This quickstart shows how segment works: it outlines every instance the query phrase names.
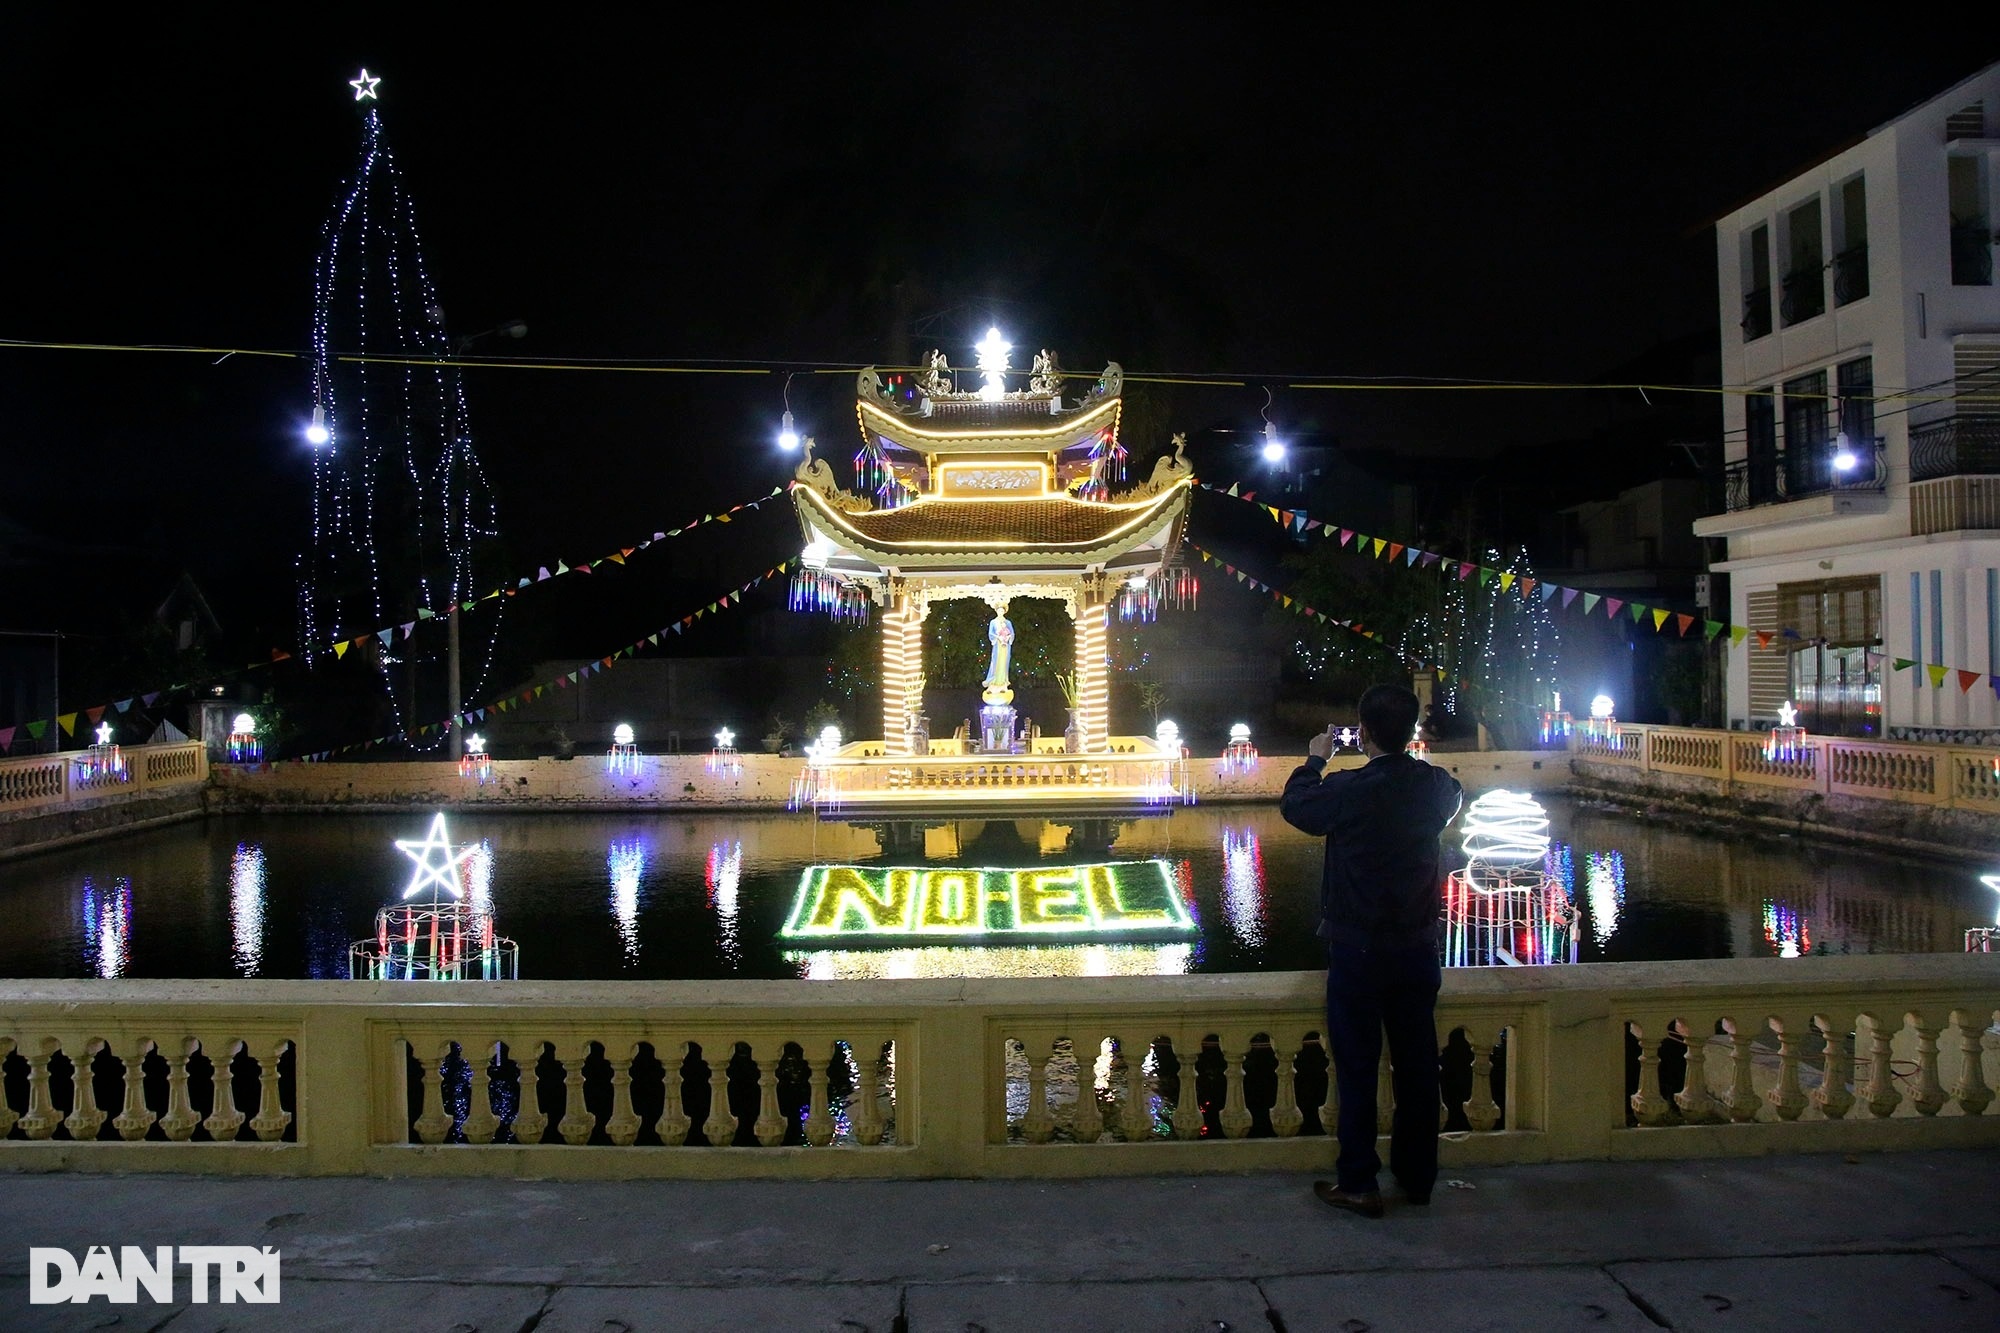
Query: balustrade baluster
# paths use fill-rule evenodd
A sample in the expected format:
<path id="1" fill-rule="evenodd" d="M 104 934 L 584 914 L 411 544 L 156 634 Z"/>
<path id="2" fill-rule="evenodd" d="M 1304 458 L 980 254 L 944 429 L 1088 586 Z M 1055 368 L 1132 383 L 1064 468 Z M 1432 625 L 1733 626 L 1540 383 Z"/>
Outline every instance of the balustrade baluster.
<path id="1" fill-rule="evenodd" d="M 1052 1056 L 1044 1049 L 1039 1054 L 1035 1048 L 1046 1044 L 1034 1038 L 1023 1038 L 1021 1043 L 1027 1067 L 1028 1089 L 1027 1107 L 1022 1120 L 1022 1134 L 1027 1142 L 1036 1144 L 1047 1143 L 1053 1137 L 1054 1121 L 1047 1103 L 1047 1068 Z"/>
<path id="2" fill-rule="evenodd" d="M 125 1067 L 123 1104 L 120 1114 L 111 1122 L 123 1140 L 130 1141 L 143 1140 L 158 1116 L 146 1106 L 144 1092 L 144 1061 L 154 1045 L 149 1040 L 141 1038 L 132 1041 L 122 1061 Z M 4 1137 L 6 1132 L 4 1125 L 0 1125 L 0 1137 Z M 0 1048 L 0 1059 L 4 1059 L 4 1048 Z"/>
<path id="3" fill-rule="evenodd" d="M 235 1106 L 232 1067 L 235 1051 L 240 1043 L 231 1038 L 212 1043 L 204 1039 L 201 1044 L 203 1052 L 209 1056 L 211 1064 L 212 1108 L 208 1117 L 201 1122 L 214 1141 L 229 1142 L 235 1139 L 247 1117 Z"/>
<path id="4" fill-rule="evenodd" d="M 52 1038 L 45 1038 L 30 1048 L 25 1048 L 20 1052 L 28 1066 L 28 1110 L 18 1118 L 18 1127 L 29 1140 L 43 1140 L 51 1137 L 62 1120 L 53 1103 L 49 1083 L 49 1061 L 60 1048 L 60 1042 Z"/>
<path id="5" fill-rule="evenodd" d="M 712 1147 L 733 1147 L 739 1123 L 730 1108 L 729 1087 L 729 1067 L 735 1056 L 735 1042 L 703 1041 L 701 1045 L 704 1058 L 710 1070 L 710 1108 L 702 1129 Z"/>
<path id="6" fill-rule="evenodd" d="M 6 1139 L 20 1116 L 14 1112 L 4 1095 L 0 1095 L 0 1140 Z M 4 1066 L 7 1059 L 16 1049 L 16 1042 L 11 1038 L 0 1034 L 0 1066 Z"/>
<path id="7" fill-rule="evenodd" d="M 490 1144 L 499 1132 L 500 1122 L 493 1109 L 493 1085 L 499 1072 L 498 1041 L 483 1047 L 484 1058 L 478 1067 L 473 1067 L 468 1048 L 461 1048 L 468 1063 L 469 1084 L 467 1113 L 460 1130 L 469 1144 L 480 1145 Z"/>
<path id="8" fill-rule="evenodd" d="M 655 1042 L 656 1054 L 660 1055 L 664 1075 L 663 1084 L 664 1099 L 662 1112 L 656 1124 L 656 1131 L 664 1146 L 684 1146 L 693 1123 L 685 1110 L 683 1098 L 683 1068 L 689 1053 L 688 1042 L 671 1042 L 664 1045 Z"/>
<path id="9" fill-rule="evenodd" d="M 612 1073 L 612 1109 L 605 1123 L 605 1133 L 615 1146 L 626 1147 L 634 1144 L 642 1124 L 632 1106 L 630 1067 L 638 1052 L 636 1043 L 623 1046 L 625 1053 L 621 1058 L 612 1058 L 612 1045 L 607 1041 L 605 1049 Z"/>
<path id="10" fill-rule="evenodd" d="M 809 1094 L 804 1132 L 808 1144 L 817 1148 L 831 1145 L 835 1132 L 830 1110 L 829 1091 L 829 1075 L 833 1060 L 839 1058 L 838 1047 L 831 1047 L 824 1059 L 814 1060 L 807 1054 Z M 802 1042 L 802 1054 L 807 1049 Z"/>
<path id="11" fill-rule="evenodd" d="M 1670 1106 L 1661 1094 L 1659 1072 L 1660 1061 L 1659 1050 L 1660 1035 L 1667 1027 L 1666 1021 L 1649 1016 L 1628 1025 L 1638 1044 L 1638 1089 L 1628 1100 L 1637 1123 L 1642 1126 L 1657 1126 L 1667 1123 Z"/>
<path id="12" fill-rule="evenodd" d="M 1919 1068 L 1916 1085 L 1911 1098 L 1912 1106 L 1924 1117 L 1936 1116 L 1945 1103 L 1945 1095 L 1939 1082 L 1938 1057 L 1938 1031 L 1919 1015 L 1911 1015 L 1915 1025 Z"/>
<path id="13" fill-rule="evenodd" d="M 1246 1063 L 1252 1047 L 1252 1041 L 1248 1033 L 1234 1040 L 1226 1033 L 1219 1038 L 1226 1063 L 1226 1086 L 1225 1099 L 1219 1117 L 1223 1134 L 1230 1139 L 1243 1139 L 1252 1127 L 1253 1118 L 1247 1104 L 1245 1093 Z"/>
<path id="14" fill-rule="evenodd" d="M 585 1066 L 591 1052 L 592 1043 L 587 1039 L 576 1039 L 567 1051 L 558 1045 L 557 1055 L 564 1067 L 564 1113 L 555 1126 L 565 1142 L 573 1146 L 586 1145 L 596 1127 L 595 1118 L 584 1103 Z"/>
<path id="15" fill-rule="evenodd" d="M 1902 1102 L 1902 1092 L 1895 1082 L 1892 1060 L 1892 1029 L 1880 1019 L 1870 1014 L 1869 1081 L 1864 1094 L 1866 1107 L 1875 1118 L 1887 1118 L 1893 1115 Z"/>
<path id="16" fill-rule="evenodd" d="M 417 1058 L 421 1091 L 421 1113 L 414 1121 L 412 1127 L 423 1144 L 443 1143 L 454 1122 L 444 1107 L 442 1088 L 442 1065 L 451 1055 L 452 1042 L 440 1041 L 436 1044 L 434 1056 L 423 1055 L 415 1041 L 410 1041 L 410 1053 Z M 421 1050 L 430 1050 L 427 1043 Z"/>
<path id="17" fill-rule="evenodd" d="M 1825 1042 L 1820 1083 L 1808 1100 L 1829 1120 L 1841 1120 L 1854 1104 L 1855 1098 L 1849 1087 L 1852 1061 L 1847 1045 L 1848 1035 L 1834 1026 L 1825 1015 L 1814 1015 L 1812 1026 L 1820 1032 Z"/>
<path id="18" fill-rule="evenodd" d="M 1127 1142 L 1143 1142 L 1151 1139 L 1153 1123 L 1144 1067 L 1151 1048 L 1150 1040 L 1134 1041 L 1120 1036 L 1117 1047 L 1125 1065 L 1126 1102 L 1121 1119 L 1121 1127 Z"/>
<path id="19" fill-rule="evenodd" d="M 878 1086 L 878 1065 L 881 1059 L 884 1042 L 880 1037 L 868 1037 L 850 1047 L 856 1063 L 856 1090 L 850 1103 L 849 1122 L 856 1143 L 869 1146 L 880 1145 L 886 1125 L 880 1114 Z"/>
<path id="20" fill-rule="evenodd" d="M 1674 1097 L 1684 1122 L 1690 1124 L 1717 1124 L 1727 1118 L 1725 1111 L 1709 1089 L 1706 1065 L 1708 1036 L 1714 1024 L 1699 1028 L 1682 1021 L 1678 1025 L 1679 1032 L 1686 1045 L 1686 1070 L 1684 1086 Z"/>
<path id="21" fill-rule="evenodd" d="M 1096 1093 L 1096 1062 L 1102 1051 L 1102 1039 L 1088 1041 L 1071 1037 L 1071 1047 L 1076 1067 L 1077 1094 L 1075 1103 L 1074 1136 L 1078 1143 L 1095 1143 L 1103 1131 L 1103 1120 Z"/>
<path id="22" fill-rule="evenodd" d="M 282 1110 L 280 1093 L 279 1058 L 291 1042 L 281 1039 L 273 1043 L 260 1061 L 258 1114 L 248 1122 L 260 1141 L 278 1141 L 292 1120 L 292 1113 Z"/>
<path id="23" fill-rule="evenodd" d="M 519 1081 L 516 1111 L 510 1125 L 511 1136 L 517 1144 L 535 1145 L 541 1142 L 548 1128 L 548 1116 L 541 1110 L 538 1069 L 543 1052 L 543 1041 L 537 1038 L 507 1042 L 508 1053 L 516 1065 Z"/>
<path id="24" fill-rule="evenodd" d="M 1276 1095 L 1269 1116 L 1274 1135 L 1287 1138 L 1297 1136 L 1303 1126 L 1304 1114 L 1298 1104 L 1295 1082 L 1297 1053 L 1302 1041 L 1287 1034 L 1282 1039 L 1276 1035 L 1269 1037 L 1276 1062 Z"/>
<path id="25" fill-rule="evenodd" d="M 1201 1039 L 1182 1030 L 1172 1037 L 1172 1050 L 1177 1066 L 1177 1088 L 1172 1117 L 1172 1134 L 1176 1140 L 1192 1140 L 1199 1137 L 1203 1124 L 1197 1089 L 1197 1064 L 1201 1049 Z"/>
<path id="26" fill-rule="evenodd" d="M 1730 1120 L 1739 1123 L 1755 1122 L 1762 1103 L 1754 1089 L 1753 1068 L 1754 1033 L 1745 1031 L 1734 1019 L 1724 1018 L 1723 1024 L 1730 1037 L 1732 1046 L 1732 1076 L 1727 1107 Z"/>
<path id="27" fill-rule="evenodd" d="M 1990 1019 L 1990 1012 L 1961 1011 L 1950 1014 L 1950 1021 L 1960 1040 L 1962 1056 L 1959 1074 L 1950 1094 L 1967 1116 L 1980 1116 L 1993 1099 L 1993 1091 L 1986 1083 L 1983 1074 L 1983 1036 Z"/>
<path id="28" fill-rule="evenodd" d="M 169 1087 L 168 1110 L 158 1123 L 169 1141 L 187 1142 L 201 1122 L 192 1105 L 189 1086 L 188 1062 L 199 1046 L 195 1038 L 186 1038 L 176 1043 L 173 1052 L 163 1051 L 169 1070 Z"/>
<path id="29" fill-rule="evenodd" d="M 96 1106 L 92 1066 L 96 1052 L 108 1045 L 102 1039 L 79 1037 L 63 1041 L 64 1052 L 72 1061 L 72 1109 L 62 1122 L 74 1141 L 90 1141 L 96 1138 L 108 1114 Z"/>
<path id="30" fill-rule="evenodd" d="M 1482 1030 L 1467 1025 L 1463 1032 L 1471 1051 L 1471 1089 L 1463 1109 L 1469 1128 L 1476 1132 L 1490 1132 L 1499 1122 L 1501 1109 L 1492 1096 L 1492 1052 L 1498 1040 L 1497 1034 L 1490 1036 Z"/>
<path id="31" fill-rule="evenodd" d="M 789 1121 L 781 1112 L 777 1092 L 777 1073 L 783 1047 L 782 1042 L 772 1042 L 775 1049 L 752 1053 L 759 1068 L 759 1111 L 752 1127 L 754 1136 L 761 1146 L 774 1147 L 782 1144 Z"/>
<path id="32" fill-rule="evenodd" d="M 1330 1039 L 1323 1031 L 1319 1039 L 1319 1044 L 1326 1061 L 1326 1089 L 1319 1112 L 1322 1133 L 1330 1137 L 1334 1136 L 1337 1131 L 1339 1104 L 1338 1086 Z"/>
<path id="33" fill-rule="evenodd" d="M 1779 1070 L 1776 1085 L 1766 1094 L 1766 1099 L 1781 1119 L 1788 1122 L 1797 1120 L 1808 1104 L 1801 1086 L 1800 1075 L 1802 1026 L 1795 1020 L 1773 1016 L 1768 1023 L 1779 1039 Z"/>

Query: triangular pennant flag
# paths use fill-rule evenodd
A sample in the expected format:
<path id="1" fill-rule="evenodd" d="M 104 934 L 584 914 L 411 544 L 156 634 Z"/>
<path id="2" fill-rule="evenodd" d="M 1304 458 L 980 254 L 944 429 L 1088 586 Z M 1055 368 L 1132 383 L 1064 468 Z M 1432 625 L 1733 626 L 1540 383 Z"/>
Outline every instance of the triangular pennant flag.
<path id="1" fill-rule="evenodd" d="M 1955 672 L 1962 693 L 1969 692 L 1970 688 L 1979 678 L 1982 673 L 1960 669 Z"/>
<path id="2" fill-rule="evenodd" d="M 1232 497 L 1239 497 L 1239 489 L 1240 483 L 1232 483 L 1226 494 Z"/>
<path id="3" fill-rule="evenodd" d="M 522 577 L 517 581 L 516 588 L 528 587 L 534 581 L 526 577 Z"/>
<path id="4" fill-rule="evenodd" d="M 1256 491 L 1244 491 L 1240 497 L 1247 502 L 1255 502 Z"/>
<path id="5" fill-rule="evenodd" d="M 1385 539 L 1377 537 L 1372 539 L 1372 553 L 1377 558 L 1381 557 L 1387 545 Z"/>
<path id="6" fill-rule="evenodd" d="M 365 642 L 372 636 L 369 634 L 363 634 L 355 637 L 352 642 L 357 648 Z"/>
<path id="7" fill-rule="evenodd" d="M 143 705 L 149 707 L 161 696 L 159 691 L 144 694 L 140 697 Z"/>
<path id="8" fill-rule="evenodd" d="M 426 620 L 434 618 L 436 613 L 428 608 L 419 608 L 416 613 L 418 620 Z"/>
<path id="9" fill-rule="evenodd" d="M 1457 575 L 1459 580 L 1463 581 L 1470 576 L 1476 566 L 1469 563 L 1460 562 L 1457 567 Z"/>
<path id="10" fill-rule="evenodd" d="M 559 559 L 555 574 L 559 575 L 571 572 L 571 568 Z"/>
<path id="11" fill-rule="evenodd" d="M 1771 631 L 1755 631 L 1759 649 L 1768 650 L 1772 642 L 1776 636 Z"/>
<path id="12" fill-rule="evenodd" d="M 1561 587 L 1562 597 L 1562 608 L 1567 609 L 1579 594 L 1577 589 L 1569 587 Z"/>
<path id="13" fill-rule="evenodd" d="M 1551 600 L 1558 589 L 1558 586 L 1551 583 L 1541 583 L 1540 598 L 1545 604 Z"/>
<path id="14" fill-rule="evenodd" d="M 1892 664 L 1893 669 L 1900 672 L 1911 667 L 1916 664 L 1912 659 L 1894 658 Z"/>
<path id="15" fill-rule="evenodd" d="M 579 677 L 580 671 L 572 671 L 566 674 L 568 681 L 572 683 L 576 683 Z"/>
<path id="16" fill-rule="evenodd" d="M 1496 571 L 1484 566 L 1480 566 L 1478 583 L 1480 587 L 1486 586 L 1496 576 Z"/>
<path id="17" fill-rule="evenodd" d="M 1705 623 L 1705 641 L 1713 641 L 1725 627 L 1724 623 L 1708 619 Z"/>
<path id="18" fill-rule="evenodd" d="M 1354 536 L 1353 530 L 1344 528 L 1339 530 L 1338 536 L 1339 544 L 1344 548 Z"/>
<path id="19" fill-rule="evenodd" d="M 1501 593 L 1507 592 L 1515 581 L 1516 577 L 1512 572 L 1503 571 L 1498 575 Z"/>
<path id="20" fill-rule="evenodd" d="M 84 710 L 89 723 L 94 726 L 99 722 L 108 705 L 102 705 Z"/>
<path id="21" fill-rule="evenodd" d="M 1388 553 L 1388 559 L 1392 561 L 1400 556 L 1405 548 L 1403 544 L 1399 543 L 1393 543 L 1389 546 Z"/>
<path id="22" fill-rule="evenodd" d="M 1593 611 L 1595 606 L 1601 599 L 1600 595 L 1586 592 L 1582 594 L 1584 605 L 1584 615 L 1588 615 Z"/>
<path id="23" fill-rule="evenodd" d="M 337 659 L 343 658 L 350 645 L 348 641 L 341 641 L 332 646 Z"/>
<path id="24" fill-rule="evenodd" d="M 1324 526 L 1318 519 L 1309 519 L 1304 523 L 1305 530 L 1309 531 L 1318 529 Z"/>
<path id="25" fill-rule="evenodd" d="M 1535 588 L 1539 584 L 1537 580 L 1530 578 L 1524 577 L 1520 580 L 1521 586 L 1521 594 L 1524 599 L 1532 594 Z"/>
<path id="26" fill-rule="evenodd" d="M 604 558 L 611 562 L 622 566 L 625 562 L 625 557 L 623 553 L 615 553 Z"/>
<path id="27" fill-rule="evenodd" d="M 1689 614 L 1681 613 L 1676 613 L 1675 618 L 1677 623 L 1680 636 L 1684 637 L 1695 621 L 1695 617 Z"/>
<path id="28" fill-rule="evenodd" d="M 1749 633 L 1747 627 L 1732 624 L 1729 628 L 1730 639 L 1732 646 L 1740 645 Z"/>
<path id="29" fill-rule="evenodd" d="M 552 576 L 549 570 L 546 566 L 538 567 L 538 573 L 535 581 L 543 581 L 548 579 Z"/>
<path id="30" fill-rule="evenodd" d="M 1405 554 L 1405 560 L 1406 568 L 1415 566 L 1418 558 L 1421 553 L 1414 548 L 1407 548 Z"/>
<path id="31" fill-rule="evenodd" d="M 408 639 L 413 632 L 416 622 L 406 622 L 400 627 L 404 638 Z"/>
<path id="32" fill-rule="evenodd" d="M 1926 671 L 1929 677 L 1930 683 L 1933 688 L 1941 687 L 1946 674 L 1947 669 L 1944 665 L 1932 664 L 1926 666 Z"/>
<path id="33" fill-rule="evenodd" d="M 288 660 L 291 658 L 291 654 L 282 650 L 272 649 L 270 655 L 270 659 L 272 663 Z"/>
<path id="34" fill-rule="evenodd" d="M 1604 598 L 1604 603 L 1607 608 L 1607 619 L 1615 619 L 1619 611 L 1625 604 L 1622 599 L 1612 598 Z"/>
<path id="35" fill-rule="evenodd" d="M 1801 639 L 1799 631 L 1791 627 L 1785 627 L 1780 632 L 1783 637 L 1790 639 Z"/>
<path id="36" fill-rule="evenodd" d="M 31 739 L 39 740 L 44 735 L 47 725 L 47 720 L 38 720 L 25 725 L 26 730 Z"/>
<path id="37" fill-rule="evenodd" d="M 73 735 L 77 713 L 60 714 L 56 719 L 64 735 Z"/>
<path id="38" fill-rule="evenodd" d="M 1422 553 L 1422 563 L 1426 569 L 1439 562 L 1441 558 L 1438 553 L 1426 551 Z"/>
<path id="39" fill-rule="evenodd" d="M 127 712 L 134 701 L 132 698 L 118 701 L 113 705 L 120 714 Z"/>
<path id="40" fill-rule="evenodd" d="M 4 752 L 9 749 L 17 728 L 11 725 L 0 729 L 0 752 Z"/>
<path id="41" fill-rule="evenodd" d="M 1641 622 L 1648 608 L 1641 604 L 1635 602 L 1630 604 L 1630 614 L 1632 621 L 1636 624 Z"/>
<path id="42" fill-rule="evenodd" d="M 1671 612 L 1662 608 L 1654 608 L 1651 613 L 1656 632 L 1662 629 Z"/>
<path id="43" fill-rule="evenodd" d="M 378 639 L 383 647 L 393 646 L 396 631 L 394 627 L 386 627 L 378 632 Z"/>
<path id="44" fill-rule="evenodd" d="M 659 642 L 660 635 L 658 631 L 648 636 L 648 642 L 656 647 Z"/>

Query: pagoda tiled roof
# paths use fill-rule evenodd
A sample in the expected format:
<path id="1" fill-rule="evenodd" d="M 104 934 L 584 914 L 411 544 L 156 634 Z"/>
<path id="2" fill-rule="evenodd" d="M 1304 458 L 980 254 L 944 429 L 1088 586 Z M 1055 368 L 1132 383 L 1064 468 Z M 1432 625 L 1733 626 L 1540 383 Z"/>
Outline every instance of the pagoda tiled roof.
<path id="1" fill-rule="evenodd" d="M 817 510 L 816 518 L 833 539 L 863 552 L 897 557 L 1013 550 L 1081 554 L 1135 545 L 1178 515 L 1187 501 L 1187 486 L 1177 484 L 1153 496 L 1131 503 L 1098 503 L 1061 496 L 1013 499 L 922 497 L 900 508 L 855 513 L 838 510 L 808 488 L 800 488 L 800 502 Z"/>

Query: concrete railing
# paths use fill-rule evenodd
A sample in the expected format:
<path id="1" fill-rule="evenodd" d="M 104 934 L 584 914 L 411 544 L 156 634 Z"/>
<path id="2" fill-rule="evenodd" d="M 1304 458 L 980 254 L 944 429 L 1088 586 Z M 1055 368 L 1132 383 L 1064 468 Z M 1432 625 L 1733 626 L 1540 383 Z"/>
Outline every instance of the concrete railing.
<path id="1" fill-rule="evenodd" d="M 208 780 L 209 772 L 205 748 L 199 741 L 174 744 L 122 748 L 122 769 L 92 771 L 82 750 L 0 760 L 0 814 L 53 812 L 68 807 L 114 801 L 164 790 L 198 788 Z"/>
<path id="2" fill-rule="evenodd" d="M 9 1090 L 0 1118 L 0 1168 L 543 1176 L 1029 1176 L 1326 1167 L 1332 1152 L 1319 1127 L 1331 1120 L 1318 973 L 1145 978 L 956 981 L 645 983 L 12 982 L 0 990 L 0 1056 Z M 1440 1001 L 1446 1164 L 2000 1143 L 2000 1117 L 1984 1117 L 2000 1069 L 2000 960 L 1990 955 L 1915 955 L 1451 970 Z"/>
<path id="3" fill-rule="evenodd" d="M 1633 770 L 1709 778 L 1722 783 L 2000 813 L 2000 779 L 1995 769 L 2000 750 L 1877 742 L 1813 735 L 1791 751 L 1768 753 L 1765 734 L 1615 723 L 1608 734 L 1592 735 L 1580 731 L 1572 737 L 1571 754 L 1576 759 Z"/>

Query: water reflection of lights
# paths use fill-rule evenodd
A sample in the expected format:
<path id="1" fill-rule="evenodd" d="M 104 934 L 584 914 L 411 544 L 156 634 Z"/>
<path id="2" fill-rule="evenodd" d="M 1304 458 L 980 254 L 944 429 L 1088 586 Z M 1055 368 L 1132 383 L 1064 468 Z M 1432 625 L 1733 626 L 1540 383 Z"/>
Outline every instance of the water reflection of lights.
<path id="1" fill-rule="evenodd" d="M 628 963 L 635 962 L 639 952 L 638 928 L 637 923 L 640 884 L 645 870 L 646 853 L 643 841 L 633 840 L 613 840 L 607 852 L 607 866 L 611 887 L 610 904 L 623 945 L 625 958 Z"/>
<path id="2" fill-rule="evenodd" d="M 1224 827 L 1222 856 L 1224 916 L 1234 934 L 1245 946 L 1260 947 L 1265 943 L 1265 876 L 1259 839 L 1254 829 Z"/>
<path id="3" fill-rule="evenodd" d="M 740 942 L 738 932 L 739 902 L 738 894 L 742 863 L 742 845 L 739 840 L 726 843 L 716 843 L 711 846 L 705 867 L 705 877 L 710 903 L 716 914 L 721 945 L 724 956 L 733 963 L 740 961 Z"/>
<path id="4" fill-rule="evenodd" d="M 1587 862 L 1586 889 L 1594 940 L 1602 947 L 1618 929 L 1620 913 L 1625 903 L 1625 869 L 1622 853 L 1616 850 L 1589 853 Z"/>
<path id="5" fill-rule="evenodd" d="M 791 951 L 782 956 L 797 967 L 802 979 L 823 980 L 988 977 L 1183 975 L 1192 969 L 1195 946 L 1186 943 L 1154 945 L 1127 944 L 981 947 L 935 946 L 921 948 Z"/>
<path id="6" fill-rule="evenodd" d="M 483 839 L 470 852 L 463 871 L 468 900 L 475 913 L 490 918 L 494 914 L 492 891 L 495 859 L 490 840 Z"/>
<path id="7" fill-rule="evenodd" d="M 1765 900 L 1763 907 L 1763 920 L 1765 937 L 1781 958 L 1796 958 L 1811 952 L 1810 922 L 1806 916 L 1787 904 L 1772 900 Z"/>
<path id="8" fill-rule="evenodd" d="M 87 877 L 83 883 L 82 908 L 86 962 L 102 979 L 121 977 L 129 963 L 132 926 L 132 893 L 130 879 L 120 876 L 109 891 L 100 891 Z"/>
<path id="9" fill-rule="evenodd" d="M 232 958 L 239 973 L 246 977 L 256 977 L 262 964 L 265 910 L 265 859 L 261 845 L 239 843 L 231 858 L 230 877 L 230 901 L 232 936 Z"/>

